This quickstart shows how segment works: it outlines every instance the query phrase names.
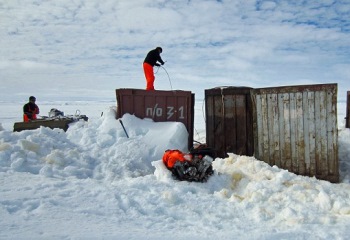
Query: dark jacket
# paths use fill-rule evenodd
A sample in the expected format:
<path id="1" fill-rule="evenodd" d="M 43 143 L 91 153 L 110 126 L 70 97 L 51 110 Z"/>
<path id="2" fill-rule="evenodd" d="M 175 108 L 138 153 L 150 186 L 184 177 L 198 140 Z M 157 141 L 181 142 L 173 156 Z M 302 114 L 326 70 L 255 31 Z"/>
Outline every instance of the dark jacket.
<path id="1" fill-rule="evenodd" d="M 157 62 L 157 61 L 161 63 L 163 66 L 164 62 L 161 58 L 160 55 L 160 54 L 158 50 L 159 49 L 154 49 L 150 51 L 147 55 L 144 61 L 144 63 L 147 63 L 151 65 L 152 66 L 160 66 Z"/>
<path id="2" fill-rule="evenodd" d="M 36 114 L 39 114 L 39 110 L 38 106 L 34 103 L 29 102 L 23 106 L 23 113 L 27 115 L 29 119 L 35 119 Z"/>

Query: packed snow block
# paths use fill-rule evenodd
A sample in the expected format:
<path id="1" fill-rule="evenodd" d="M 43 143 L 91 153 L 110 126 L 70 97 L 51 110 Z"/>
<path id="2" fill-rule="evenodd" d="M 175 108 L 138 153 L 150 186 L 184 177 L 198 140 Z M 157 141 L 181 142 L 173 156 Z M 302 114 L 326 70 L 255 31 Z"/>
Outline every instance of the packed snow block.
<path id="1" fill-rule="evenodd" d="M 300 175 L 309 176 L 333 182 L 339 182 L 337 107 L 337 84 L 319 84 L 313 85 L 287 86 L 255 89 L 244 87 L 224 87 L 205 90 L 206 114 L 206 137 L 208 146 L 214 148 L 218 153 L 220 157 L 229 153 L 234 153 L 240 155 L 252 155 L 256 158 L 270 164 Z"/>
<path id="2" fill-rule="evenodd" d="M 180 122 L 184 124 L 189 134 L 188 143 L 188 149 L 192 148 L 193 144 L 194 114 L 194 95 L 189 91 L 182 91 L 178 90 L 170 91 L 164 91 L 156 90 L 150 91 L 139 89 L 116 89 L 117 109 L 117 118 L 121 118 L 126 113 L 133 115 L 141 119 L 149 118 L 156 122 Z"/>
<path id="3" fill-rule="evenodd" d="M 167 169 L 162 160 L 157 160 L 159 161 L 154 161 L 150 164 L 155 167 L 155 170 L 154 175 L 156 176 L 157 180 L 164 182 L 169 182 L 174 181 L 173 177 L 172 176 L 172 172 Z"/>

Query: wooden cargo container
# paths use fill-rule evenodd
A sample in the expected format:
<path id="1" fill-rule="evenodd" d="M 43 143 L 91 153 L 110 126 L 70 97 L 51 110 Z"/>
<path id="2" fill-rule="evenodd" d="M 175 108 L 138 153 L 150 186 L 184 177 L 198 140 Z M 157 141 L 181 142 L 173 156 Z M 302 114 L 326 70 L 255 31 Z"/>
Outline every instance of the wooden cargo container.
<path id="1" fill-rule="evenodd" d="M 315 85 L 292 86 L 254 89 L 246 88 L 219 88 L 206 90 L 206 112 L 207 144 L 219 151 L 221 157 L 229 152 L 241 155 L 252 155 L 256 158 L 265 162 L 301 175 L 312 176 L 332 182 L 339 182 L 338 143 L 337 114 L 337 84 L 321 84 Z"/>
<path id="2" fill-rule="evenodd" d="M 347 91 L 347 104 L 346 111 L 346 115 L 345 120 L 346 118 L 345 126 L 346 128 L 350 128 L 350 91 Z"/>
<path id="3" fill-rule="evenodd" d="M 250 94 L 251 88 L 245 87 L 219 87 L 217 88 L 205 90 L 206 123 L 206 140 L 208 145 L 216 150 L 219 157 L 226 157 L 229 152 L 241 155 L 253 156 L 253 140 L 252 117 L 252 104 Z"/>
<path id="4" fill-rule="evenodd" d="M 254 132 L 254 141 L 255 157 L 268 163 L 301 175 L 312 176 L 333 182 L 339 182 L 338 151 L 337 110 L 337 84 L 323 84 L 319 85 L 292 86 L 271 88 L 253 89 L 252 93 L 254 116 L 253 126 Z"/>

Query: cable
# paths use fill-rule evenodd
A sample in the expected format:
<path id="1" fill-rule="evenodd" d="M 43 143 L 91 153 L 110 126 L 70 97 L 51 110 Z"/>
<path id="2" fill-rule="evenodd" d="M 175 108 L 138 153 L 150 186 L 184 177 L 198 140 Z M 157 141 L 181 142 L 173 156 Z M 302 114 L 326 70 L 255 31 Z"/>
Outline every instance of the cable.
<path id="1" fill-rule="evenodd" d="M 162 67 L 164 69 L 168 77 L 171 88 L 171 90 L 173 90 L 172 85 L 169 74 L 168 73 L 166 69 L 162 66 L 159 67 Z"/>
<path id="2" fill-rule="evenodd" d="M 156 72 L 153 74 L 157 74 L 160 68 L 160 66 L 158 66 Z"/>

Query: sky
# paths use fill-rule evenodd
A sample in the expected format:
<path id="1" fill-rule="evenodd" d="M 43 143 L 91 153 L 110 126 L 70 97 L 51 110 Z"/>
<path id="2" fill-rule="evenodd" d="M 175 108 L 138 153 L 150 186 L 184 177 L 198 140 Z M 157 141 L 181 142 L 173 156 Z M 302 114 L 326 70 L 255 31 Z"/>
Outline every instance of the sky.
<path id="1" fill-rule="evenodd" d="M 257 239 L 261 240 L 300 239 L 325 239 L 346 240 L 350 233 L 350 134 L 350 129 L 339 128 L 338 138 L 340 183 L 334 184 L 309 177 L 299 176 L 275 166 L 271 166 L 253 157 L 236 155 L 231 152 L 227 158 L 216 158 L 213 162 L 214 174 L 204 183 L 181 181 L 174 180 L 170 171 L 166 169 L 161 159 L 166 149 L 179 149 L 186 152 L 188 135 L 184 124 L 173 122 L 154 122 L 149 119 L 139 119 L 133 115 L 126 114 L 121 118 L 128 134 L 128 139 L 119 121 L 115 118 L 116 108 L 105 103 L 102 116 L 96 116 L 96 110 L 102 106 L 100 101 L 94 102 L 89 101 L 90 108 L 83 111 L 89 118 L 88 122 L 81 121 L 71 124 L 67 131 L 46 128 L 17 132 L 0 127 L 0 239 L 136 239 L 167 239 L 171 240 L 194 239 Z M 83 103 L 71 102 L 58 108 L 67 114 L 71 113 L 69 109 L 81 108 Z M 17 104 L 8 105 L 7 109 L 17 110 Z M 200 118 L 200 108 L 196 107 L 196 118 Z M 0 118 L 0 123 L 7 123 L 8 119 Z"/>
<path id="2" fill-rule="evenodd" d="M 304 1 L 216 0 L 110 0 L 100 1 L 66 0 L 56 1 L 34 0 L 0 0 L 0 81 L 1 101 L 26 101 L 31 94 L 43 101 L 74 100 L 115 100 L 115 88 L 145 88 L 145 80 L 142 68 L 142 63 L 148 51 L 158 46 L 163 48 L 162 58 L 165 62 L 164 68 L 156 69 L 156 77 L 155 88 L 159 90 L 190 90 L 200 99 L 204 97 L 204 90 L 220 86 L 246 86 L 255 88 L 326 83 L 338 83 L 338 101 L 345 101 L 346 91 L 350 90 L 350 50 L 349 45 L 350 33 L 350 2 L 345 0 Z"/>

